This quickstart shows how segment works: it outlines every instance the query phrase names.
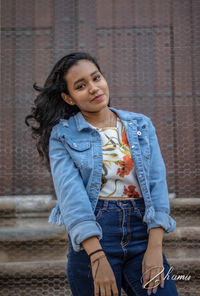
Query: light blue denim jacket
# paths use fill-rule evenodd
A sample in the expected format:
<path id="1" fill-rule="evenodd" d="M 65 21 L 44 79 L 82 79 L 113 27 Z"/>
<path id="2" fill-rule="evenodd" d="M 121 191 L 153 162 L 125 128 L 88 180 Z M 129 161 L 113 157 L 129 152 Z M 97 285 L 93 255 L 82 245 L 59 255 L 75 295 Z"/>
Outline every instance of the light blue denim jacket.
<path id="1" fill-rule="evenodd" d="M 78 251 L 83 249 L 81 242 L 87 238 L 96 235 L 101 239 L 103 235 L 101 227 L 95 218 L 94 211 L 97 203 L 101 185 L 102 167 L 103 162 L 101 136 L 97 130 L 90 126 L 80 111 L 76 115 L 72 116 L 68 119 L 60 119 L 59 123 L 54 126 L 51 132 L 49 143 L 49 154 L 51 170 L 54 186 L 58 201 L 56 206 L 52 211 L 49 218 L 49 222 L 60 225 L 64 224 L 72 242 L 73 250 Z M 149 118 L 145 115 L 123 110 L 119 110 L 113 107 L 108 108 L 116 113 L 124 125 L 135 167 L 145 204 L 145 212 L 143 220 L 147 225 L 147 232 L 151 229 L 159 226 L 163 227 L 166 233 L 171 232 L 176 228 L 176 221 L 170 216 L 170 209 L 166 179 L 166 172 L 165 165 L 160 150 L 154 126 Z"/>

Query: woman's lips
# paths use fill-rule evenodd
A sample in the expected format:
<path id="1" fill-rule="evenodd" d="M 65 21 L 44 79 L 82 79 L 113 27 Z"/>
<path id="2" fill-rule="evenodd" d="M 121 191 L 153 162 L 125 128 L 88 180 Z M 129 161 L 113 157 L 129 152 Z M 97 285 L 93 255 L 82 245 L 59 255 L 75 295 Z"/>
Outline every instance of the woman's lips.
<path id="1" fill-rule="evenodd" d="M 104 94 L 102 94 L 98 96 L 91 100 L 94 101 L 101 101 L 103 98 Z"/>

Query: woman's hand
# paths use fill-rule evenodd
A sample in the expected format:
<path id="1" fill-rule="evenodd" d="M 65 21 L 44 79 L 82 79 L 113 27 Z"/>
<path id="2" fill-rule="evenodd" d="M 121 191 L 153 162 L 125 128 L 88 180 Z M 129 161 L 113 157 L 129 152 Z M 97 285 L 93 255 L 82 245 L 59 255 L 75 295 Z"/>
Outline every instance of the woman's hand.
<path id="1" fill-rule="evenodd" d="M 164 287 L 164 269 L 163 264 L 162 247 L 158 246 L 159 247 L 147 247 L 147 249 L 144 255 L 142 263 L 143 284 L 143 287 L 147 288 L 148 285 L 147 295 L 151 295 L 151 292 L 156 293 L 159 283 L 162 288 Z"/>
<path id="2" fill-rule="evenodd" d="M 103 250 L 99 241 L 97 237 L 95 235 L 84 240 L 82 243 L 83 246 L 88 255 L 95 251 L 99 249 L 102 249 L 102 251 L 94 253 L 95 254 L 90 255 L 90 260 L 92 272 L 92 274 L 94 282 L 94 294 L 95 296 L 99 296 L 101 291 L 101 296 L 111 296 L 111 290 L 113 294 L 113 296 L 118 296 L 118 290 L 115 277 L 112 269 Z"/>
<path id="3" fill-rule="evenodd" d="M 101 252 L 93 255 L 92 255 L 90 259 L 91 263 L 92 273 L 94 281 L 94 295 L 97 296 L 101 295 L 102 296 L 109 296 L 113 295 L 114 296 L 118 296 L 118 290 L 115 277 L 112 269 L 104 253 L 105 252 Z M 114 294 L 111 294 L 111 290 L 112 292 Z"/>

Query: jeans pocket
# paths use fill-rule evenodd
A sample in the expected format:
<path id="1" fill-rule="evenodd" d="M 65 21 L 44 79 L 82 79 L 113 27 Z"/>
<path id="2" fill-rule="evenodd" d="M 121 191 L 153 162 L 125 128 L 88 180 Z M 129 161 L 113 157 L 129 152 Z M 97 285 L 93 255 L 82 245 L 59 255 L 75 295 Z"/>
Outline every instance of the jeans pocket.
<path id="1" fill-rule="evenodd" d="M 145 213 L 145 207 L 138 207 L 136 208 L 135 209 L 136 214 L 137 213 L 139 218 L 140 218 L 142 221 Z"/>
<path id="2" fill-rule="evenodd" d="M 94 213 L 96 217 L 96 221 L 99 221 L 100 217 L 101 219 L 102 212 L 102 208 L 98 207 L 96 207 Z"/>

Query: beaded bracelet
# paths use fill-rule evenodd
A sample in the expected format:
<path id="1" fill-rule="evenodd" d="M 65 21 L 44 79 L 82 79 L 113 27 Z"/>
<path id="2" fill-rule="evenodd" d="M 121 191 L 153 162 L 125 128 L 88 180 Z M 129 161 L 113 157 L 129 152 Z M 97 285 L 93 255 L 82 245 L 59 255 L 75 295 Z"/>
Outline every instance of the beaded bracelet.
<path id="1" fill-rule="evenodd" d="M 97 249 L 97 250 L 87 255 L 89 256 L 89 257 L 98 252 L 103 251 L 102 247 L 101 249 Z"/>

